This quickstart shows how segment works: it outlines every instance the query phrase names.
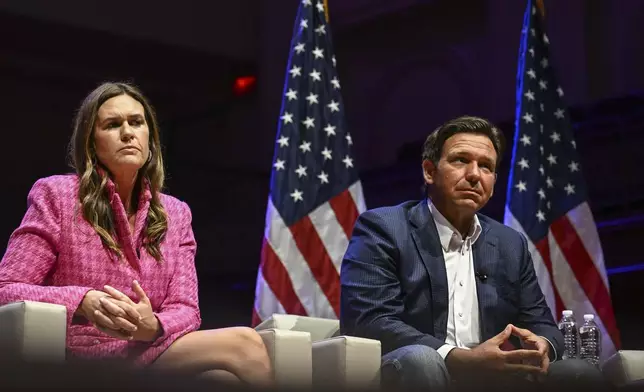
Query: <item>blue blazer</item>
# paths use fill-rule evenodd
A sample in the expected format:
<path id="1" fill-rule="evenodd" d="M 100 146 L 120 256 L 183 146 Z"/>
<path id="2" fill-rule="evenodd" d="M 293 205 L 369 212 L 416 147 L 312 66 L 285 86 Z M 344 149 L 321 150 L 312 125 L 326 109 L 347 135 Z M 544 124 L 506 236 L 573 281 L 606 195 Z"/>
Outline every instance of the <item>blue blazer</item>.
<path id="1" fill-rule="evenodd" d="M 406 345 L 421 344 L 437 349 L 445 343 L 448 315 L 448 290 L 445 263 L 437 229 L 426 200 L 406 202 L 398 206 L 378 208 L 361 214 L 357 221 L 341 267 L 341 333 L 379 340 L 385 353 Z M 538 283 L 526 239 L 518 232 L 481 214 L 477 214 L 483 230 L 473 247 L 474 270 L 486 277 L 476 281 L 482 342 L 499 333 L 510 323 L 549 339 L 557 353 L 563 352 L 563 337 L 557 327 Z M 515 347 L 520 347 L 518 341 L 514 340 Z"/>

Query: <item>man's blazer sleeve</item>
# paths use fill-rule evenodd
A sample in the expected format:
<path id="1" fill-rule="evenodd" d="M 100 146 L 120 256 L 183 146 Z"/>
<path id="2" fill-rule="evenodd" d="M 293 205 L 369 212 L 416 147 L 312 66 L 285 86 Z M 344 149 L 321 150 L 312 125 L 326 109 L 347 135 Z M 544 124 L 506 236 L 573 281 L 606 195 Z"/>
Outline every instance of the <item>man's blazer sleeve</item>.
<path id="1" fill-rule="evenodd" d="M 386 219 L 375 212 L 369 211 L 362 214 L 356 222 L 352 237 L 342 263 L 341 272 L 341 329 L 343 334 L 380 340 L 385 353 L 406 345 L 417 344 L 429 346 L 436 350 L 445 343 L 430 335 L 420 332 L 403 321 L 405 311 L 397 268 L 401 252 L 395 242 L 396 227 L 390 223 L 398 221 L 394 219 Z"/>
<path id="2" fill-rule="evenodd" d="M 518 326 L 529 330 L 534 333 L 547 339 L 551 344 L 555 351 L 551 356 L 551 360 L 555 360 L 560 356 L 563 351 L 563 337 L 558 329 L 544 295 L 538 282 L 534 267 L 532 258 L 529 251 L 527 241 L 523 235 L 519 234 L 521 239 L 522 251 L 520 278 L 521 293 L 520 296 Z"/>

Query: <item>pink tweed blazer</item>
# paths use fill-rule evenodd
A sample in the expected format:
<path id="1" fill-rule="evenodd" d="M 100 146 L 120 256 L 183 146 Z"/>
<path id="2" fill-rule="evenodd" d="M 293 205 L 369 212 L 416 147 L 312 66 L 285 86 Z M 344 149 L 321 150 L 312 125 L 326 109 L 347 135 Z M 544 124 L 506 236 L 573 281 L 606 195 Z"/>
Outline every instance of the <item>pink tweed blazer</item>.
<path id="1" fill-rule="evenodd" d="M 95 231 L 83 217 L 79 209 L 78 194 L 79 181 L 77 175 L 59 175 L 40 179 L 33 186 L 28 196 L 28 208 L 21 224 L 11 235 L 6 252 L 0 264 L 0 305 L 23 300 L 60 304 L 67 308 L 67 352 L 69 356 L 87 358 L 122 358 L 137 365 L 145 365 L 152 362 L 179 337 L 199 328 L 201 321 L 198 303 L 197 277 L 194 262 L 196 245 L 191 226 L 191 213 L 187 204 L 173 197 L 161 194 L 160 199 L 168 215 L 168 230 L 161 247 L 164 262 L 158 263 L 142 246 L 142 235 L 151 199 L 149 189 L 141 192 L 134 233 L 130 229 L 123 204 L 111 181 L 108 188 L 118 240 L 125 256 L 119 261 L 105 249 Z M 149 297 L 164 332 L 155 342 L 126 341 L 113 338 L 97 330 L 82 317 L 73 315 L 90 289 L 101 290 L 106 283 L 123 292 L 137 302 L 137 298 L 131 288 L 132 280 L 138 280 Z"/>

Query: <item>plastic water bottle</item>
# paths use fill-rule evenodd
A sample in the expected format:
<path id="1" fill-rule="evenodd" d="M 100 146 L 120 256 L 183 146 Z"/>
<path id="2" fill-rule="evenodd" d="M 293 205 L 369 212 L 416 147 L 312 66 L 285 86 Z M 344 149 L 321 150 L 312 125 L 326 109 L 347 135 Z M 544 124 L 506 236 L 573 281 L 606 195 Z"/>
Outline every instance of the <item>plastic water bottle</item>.
<path id="1" fill-rule="evenodd" d="M 558 325 L 558 327 L 564 338 L 564 351 L 561 358 L 564 359 L 579 358 L 579 334 L 576 322 L 573 316 L 573 310 L 563 310 L 561 319 Z"/>
<path id="2" fill-rule="evenodd" d="M 579 332 L 581 341 L 581 346 L 580 357 L 590 363 L 596 366 L 599 366 L 601 350 L 601 333 L 598 327 L 594 321 L 594 314 L 584 314 L 584 324 L 579 328 Z"/>

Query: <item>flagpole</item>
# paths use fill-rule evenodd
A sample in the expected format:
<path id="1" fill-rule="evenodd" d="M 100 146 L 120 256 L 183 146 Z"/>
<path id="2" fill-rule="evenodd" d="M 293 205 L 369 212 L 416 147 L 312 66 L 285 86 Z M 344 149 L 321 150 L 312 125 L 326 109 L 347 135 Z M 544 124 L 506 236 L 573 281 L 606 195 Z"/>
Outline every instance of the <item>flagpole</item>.
<path id="1" fill-rule="evenodd" d="M 328 0 L 323 0 L 323 2 L 325 13 L 326 22 L 329 23 L 329 15 Z"/>
<path id="2" fill-rule="evenodd" d="M 542 18 L 545 18 L 545 8 L 543 0 L 536 0 L 536 5 L 541 14 Z"/>

